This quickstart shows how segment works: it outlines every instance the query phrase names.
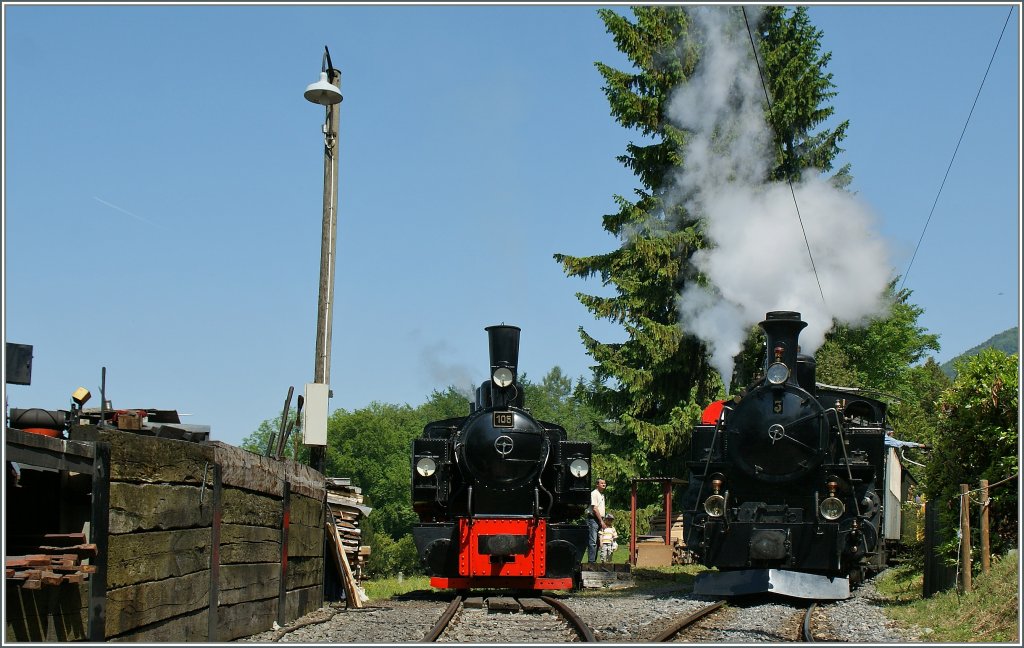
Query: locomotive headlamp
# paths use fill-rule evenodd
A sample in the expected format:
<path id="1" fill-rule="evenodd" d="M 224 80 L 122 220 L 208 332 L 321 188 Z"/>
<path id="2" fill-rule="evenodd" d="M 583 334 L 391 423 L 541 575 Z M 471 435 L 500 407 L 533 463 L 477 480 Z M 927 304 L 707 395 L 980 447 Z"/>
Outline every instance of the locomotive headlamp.
<path id="1" fill-rule="evenodd" d="M 723 517 L 725 510 L 725 499 L 723 496 L 715 494 L 708 497 L 704 503 L 704 508 L 707 514 L 712 517 Z"/>
<path id="2" fill-rule="evenodd" d="M 768 367 L 766 374 L 768 382 L 774 385 L 779 385 L 786 381 L 789 376 L 789 369 L 783 362 L 775 362 Z"/>
<path id="3" fill-rule="evenodd" d="M 825 519 L 830 521 L 838 519 L 845 512 L 845 507 L 841 501 L 838 498 L 830 496 L 822 501 L 819 507 L 819 510 L 821 514 Z"/>
<path id="4" fill-rule="evenodd" d="M 590 469 L 588 462 L 582 459 L 575 459 L 570 463 L 569 468 L 570 473 L 577 478 L 585 477 L 589 473 Z"/>
<path id="5" fill-rule="evenodd" d="M 714 494 L 718 494 L 722 486 L 723 482 L 721 479 L 713 479 L 711 482 Z"/>
<path id="6" fill-rule="evenodd" d="M 497 387 L 504 388 L 512 384 L 514 377 L 512 372 L 510 369 L 503 367 L 499 367 L 492 373 L 492 381 Z"/>
<path id="7" fill-rule="evenodd" d="M 436 469 L 436 462 L 431 457 L 421 457 L 416 464 L 416 470 L 419 475 L 423 477 L 429 477 L 435 473 Z"/>

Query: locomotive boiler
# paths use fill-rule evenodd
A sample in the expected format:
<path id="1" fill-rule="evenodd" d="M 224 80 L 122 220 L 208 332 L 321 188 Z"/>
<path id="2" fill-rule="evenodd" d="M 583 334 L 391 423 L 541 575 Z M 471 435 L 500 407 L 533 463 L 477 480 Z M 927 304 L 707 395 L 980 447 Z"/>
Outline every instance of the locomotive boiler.
<path id="1" fill-rule="evenodd" d="M 477 388 L 468 416 L 430 422 L 412 445 L 412 503 L 421 523 L 413 526 L 415 545 L 434 587 L 464 590 L 476 587 L 544 590 L 571 589 L 587 544 L 587 528 L 579 520 L 590 499 L 591 443 L 570 441 L 561 426 L 534 418 L 527 407 L 517 373 L 520 329 L 514 326 L 489 326 L 490 377 Z"/>
<path id="2" fill-rule="evenodd" d="M 774 311 L 760 324 L 768 340 L 763 375 L 738 398 L 719 403 L 693 432 L 689 466 L 690 478 L 684 498 L 685 541 L 700 563 L 718 570 L 698 575 L 694 592 L 712 595 L 733 595 L 768 591 L 803 598 L 842 599 L 850 596 L 850 586 L 886 562 L 886 540 L 899 538 L 899 465 L 885 444 L 887 405 L 856 390 L 816 384 L 815 359 L 799 353 L 798 336 L 806 324 L 796 312 Z"/>

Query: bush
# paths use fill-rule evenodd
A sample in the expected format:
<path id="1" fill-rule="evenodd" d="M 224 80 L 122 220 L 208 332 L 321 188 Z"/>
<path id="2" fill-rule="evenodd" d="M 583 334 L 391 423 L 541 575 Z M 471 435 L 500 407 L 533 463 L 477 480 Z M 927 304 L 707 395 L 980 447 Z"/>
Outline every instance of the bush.
<path id="1" fill-rule="evenodd" d="M 967 483 L 973 491 L 982 478 L 994 484 L 1016 475 L 1018 471 L 1018 357 L 988 348 L 979 354 L 957 363 L 957 377 L 952 387 L 944 392 L 938 401 L 941 409 L 933 451 L 927 463 L 927 494 L 930 501 L 938 505 L 943 526 L 954 529 L 959 528 L 960 483 Z M 1015 482 L 1010 482 L 993 488 L 990 492 L 991 501 L 990 512 L 992 548 L 993 553 L 1001 553 L 1018 544 L 1018 495 Z M 943 546 L 948 558 L 955 559 L 955 540 Z M 972 521 L 981 494 L 974 492 L 972 496 Z M 972 523 L 972 536 L 977 527 Z M 979 546 L 975 538 L 971 545 Z"/>
<path id="2" fill-rule="evenodd" d="M 394 576 L 400 572 L 408 575 L 421 574 L 425 571 L 421 565 L 412 535 L 406 535 L 396 541 L 384 534 L 376 534 L 371 541 L 371 554 L 368 564 L 368 575 L 373 578 L 384 578 Z"/>

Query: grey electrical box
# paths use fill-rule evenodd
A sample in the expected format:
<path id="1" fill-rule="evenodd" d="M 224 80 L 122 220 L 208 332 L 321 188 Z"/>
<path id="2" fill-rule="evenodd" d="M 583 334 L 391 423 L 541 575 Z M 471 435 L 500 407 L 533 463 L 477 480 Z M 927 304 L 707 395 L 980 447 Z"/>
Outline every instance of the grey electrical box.
<path id="1" fill-rule="evenodd" d="M 329 386 L 321 383 L 305 384 L 303 419 L 303 441 L 305 445 L 318 446 L 327 446 L 327 422 L 328 416 Z"/>
<path id="2" fill-rule="evenodd" d="M 31 385 L 31 375 L 33 351 L 32 345 L 19 344 L 7 342 L 6 345 L 6 355 L 5 359 L 6 367 L 6 373 L 5 382 L 9 384 Z"/>

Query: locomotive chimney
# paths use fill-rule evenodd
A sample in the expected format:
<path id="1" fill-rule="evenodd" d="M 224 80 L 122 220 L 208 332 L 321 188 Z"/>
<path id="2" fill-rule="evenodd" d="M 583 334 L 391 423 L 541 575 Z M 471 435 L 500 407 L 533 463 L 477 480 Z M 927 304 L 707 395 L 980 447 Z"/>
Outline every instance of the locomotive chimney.
<path id="1" fill-rule="evenodd" d="M 774 311 L 766 314 L 766 319 L 759 324 L 766 333 L 767 349 L 764 369 L 767 376 L 769 366 L 778 361 L 783 362 L 789 370 L 786 382 L 792 384 L 798 384 L 798 340 L 800 331 L 808 325 L 801 318 L 800 313 L 789 311 Z"/>
<path id="2" fill-rule="evenodd" d="M 515 397 L 509 398 L 502 395 L 506 393 L 509 386 L 517 382 L 517 371 L 520 333 L 521 329 L 515 326 L 505 325 L 497 325 L 484 328 L 489 336 L 492 402 L 493 406 L 512 404 Z M 499 369 L 505 369 L 499 373 Z"/>
<path id="3" fill-rule="evenodd" d="M 496 368 L 503 367 L 510 369 L 513 375 L 513 381 L 517 376 L 517 370 L 520 333 L 521 329 L 515 326 L 505 325 L 496 325 L 485 328 L 489 336 L 490 364 L 492 376 Z"/>

